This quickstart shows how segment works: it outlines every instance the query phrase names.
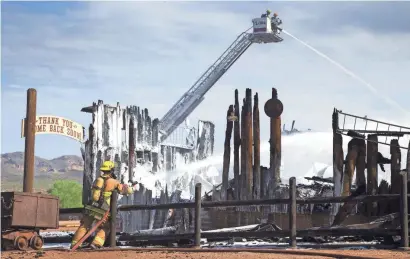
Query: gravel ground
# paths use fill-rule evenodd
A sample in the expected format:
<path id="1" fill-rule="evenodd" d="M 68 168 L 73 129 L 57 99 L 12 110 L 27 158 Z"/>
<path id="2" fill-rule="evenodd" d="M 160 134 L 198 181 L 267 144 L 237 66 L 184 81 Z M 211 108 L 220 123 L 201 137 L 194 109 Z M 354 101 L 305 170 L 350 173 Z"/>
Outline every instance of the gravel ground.
<path id="1" fill-rule="evenodd" d="M 225 259 L 247 259 L 252 258 L 271 259 L 294 258 L 298 259 L 329 258 L 344 258 L 343 255 L 367 258 L 393 259 L 410 258 L 410 252 L 385 250 L 305 250 L 299 249 L 296 251 L 302 251 L 306 252 L 306 255 L 295 255 L 276 253 L 236 252 L 223 252 L 225 253 L 211 252 L 202 253 L 200 252 L 152 252 L 146 251 L 142 252 L 138 251 L 116 251 L 94 252 L 75 252 L 53 251 L 46 251 L 43 253 L 31 251 L 29 252 L 2 252 L 1 258 L 8 259 L 27 259 L 31 258 L 52 259 L 90 259 L 94 258 L 103 259 L 123 258 L 130 259 L 134 258 L 143 259 L 170 259 L 174 258 L 189 259 L 218 259 L 222 257 Z M 336 255 L 333 257 L 327 257 L 315 255 L 309 255 L 309 253 L 330 253 Z"/>

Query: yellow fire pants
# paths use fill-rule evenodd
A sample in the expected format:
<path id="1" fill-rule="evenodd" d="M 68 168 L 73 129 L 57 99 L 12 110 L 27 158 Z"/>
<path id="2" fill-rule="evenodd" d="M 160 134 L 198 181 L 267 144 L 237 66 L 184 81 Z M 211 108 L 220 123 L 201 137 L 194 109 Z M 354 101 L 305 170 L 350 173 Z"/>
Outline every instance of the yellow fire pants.
<path id="1" fill-rule="evenodd" d="M 84 214 L 79 227 L 75 233 L 72 240 L 71 245 L 73 246 L 91 229 L 93 224 L 95 220 L 94 217 Z M 106 236 L 109 234 L 110 230 L 110 224 L 108 219 L 107 221 L 100 225 L 100 226 L 97 230 L 97 232 L 92 243 L 98 247 L 102 247 L 104 244 Z"/>

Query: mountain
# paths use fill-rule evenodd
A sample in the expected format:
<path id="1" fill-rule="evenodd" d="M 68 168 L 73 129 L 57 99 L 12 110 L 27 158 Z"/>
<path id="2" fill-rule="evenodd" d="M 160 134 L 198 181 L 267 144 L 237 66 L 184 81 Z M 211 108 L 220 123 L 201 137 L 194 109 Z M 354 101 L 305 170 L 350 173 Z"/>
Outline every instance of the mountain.
<path id="1" fill-rule="evenodd" d="M 70 180 L 74 180 L 82 184 L 84 162 L 81 157 L 73 155 L 66 155 L 49 160 L 39 157 L 35 157 L 35 170 L 34 189 L 40 191 L 44 191 L 51 187 L 54 181 L 67 179 Z M 14 190 L 22 190 L 24 169 L 24 152 L 14 152 L 12 153 L 6 153 L 1 155 L 1 191 Z"/>

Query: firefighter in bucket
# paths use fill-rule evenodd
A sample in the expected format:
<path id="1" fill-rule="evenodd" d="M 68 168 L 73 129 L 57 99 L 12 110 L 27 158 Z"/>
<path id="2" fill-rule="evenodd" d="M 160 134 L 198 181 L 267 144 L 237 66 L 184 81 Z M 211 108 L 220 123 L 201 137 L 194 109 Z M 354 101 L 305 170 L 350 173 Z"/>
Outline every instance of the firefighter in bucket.
<path id="1" fill-rule="evenodd" d="M 71 248 L 76 245 L 79 240 L 86 235 L 91 228 L 94 222 L 102 220 L 103 216 L 110 208 L 111 195 L 113 191 L 117 191 L 123 195 L 129 195 L 133 193 L 135 189 L 135 185 L 132 187 L 126 184 L 122 184 L 117 180 L 114 172 L 115 166 L 114 162 L 110 161 L 104 161 L 100 169 L 101 175 L 93 182 L 91 200 L 88 205 L 85 205 L 84 212 L 80 225 L 73 237 L 71 244 Z M 106 221 L 101 224 L 91 244 L 90 243 L 90 248 L 95 249 L 101 248 L 104 244 L 106 237 L 110 231 L 109 217 Z"/>

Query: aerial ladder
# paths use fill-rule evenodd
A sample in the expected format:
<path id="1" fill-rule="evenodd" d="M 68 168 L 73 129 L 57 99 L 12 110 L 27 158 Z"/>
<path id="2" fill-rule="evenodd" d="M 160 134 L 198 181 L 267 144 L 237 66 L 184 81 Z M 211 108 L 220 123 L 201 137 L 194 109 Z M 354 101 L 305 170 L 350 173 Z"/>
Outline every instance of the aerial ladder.
<path id="1" fill-rule="evenodd" d="M 262 14 L 260 18 L 256 18 L 252 20 L 253 26 L 238 36 L 235 40 L 215 62 L 210 66 L 194 84 L 174 105 L 163 117 L 159 123 L 159 129 L 161 136 L 161 141 L 164 141 L 199 105 L 205 98 L 205 95 L 212 87 L 253 43 L 277 43 L 284 40 L 279 35 L 282 30 L 280 26 L 283 22 L 278 18 L 276 13 L 270 17 L 270 13 L 269 9 L 266 13 Z M 253 28 L 253 32 L 247 32 L 252 28 Z"/>

